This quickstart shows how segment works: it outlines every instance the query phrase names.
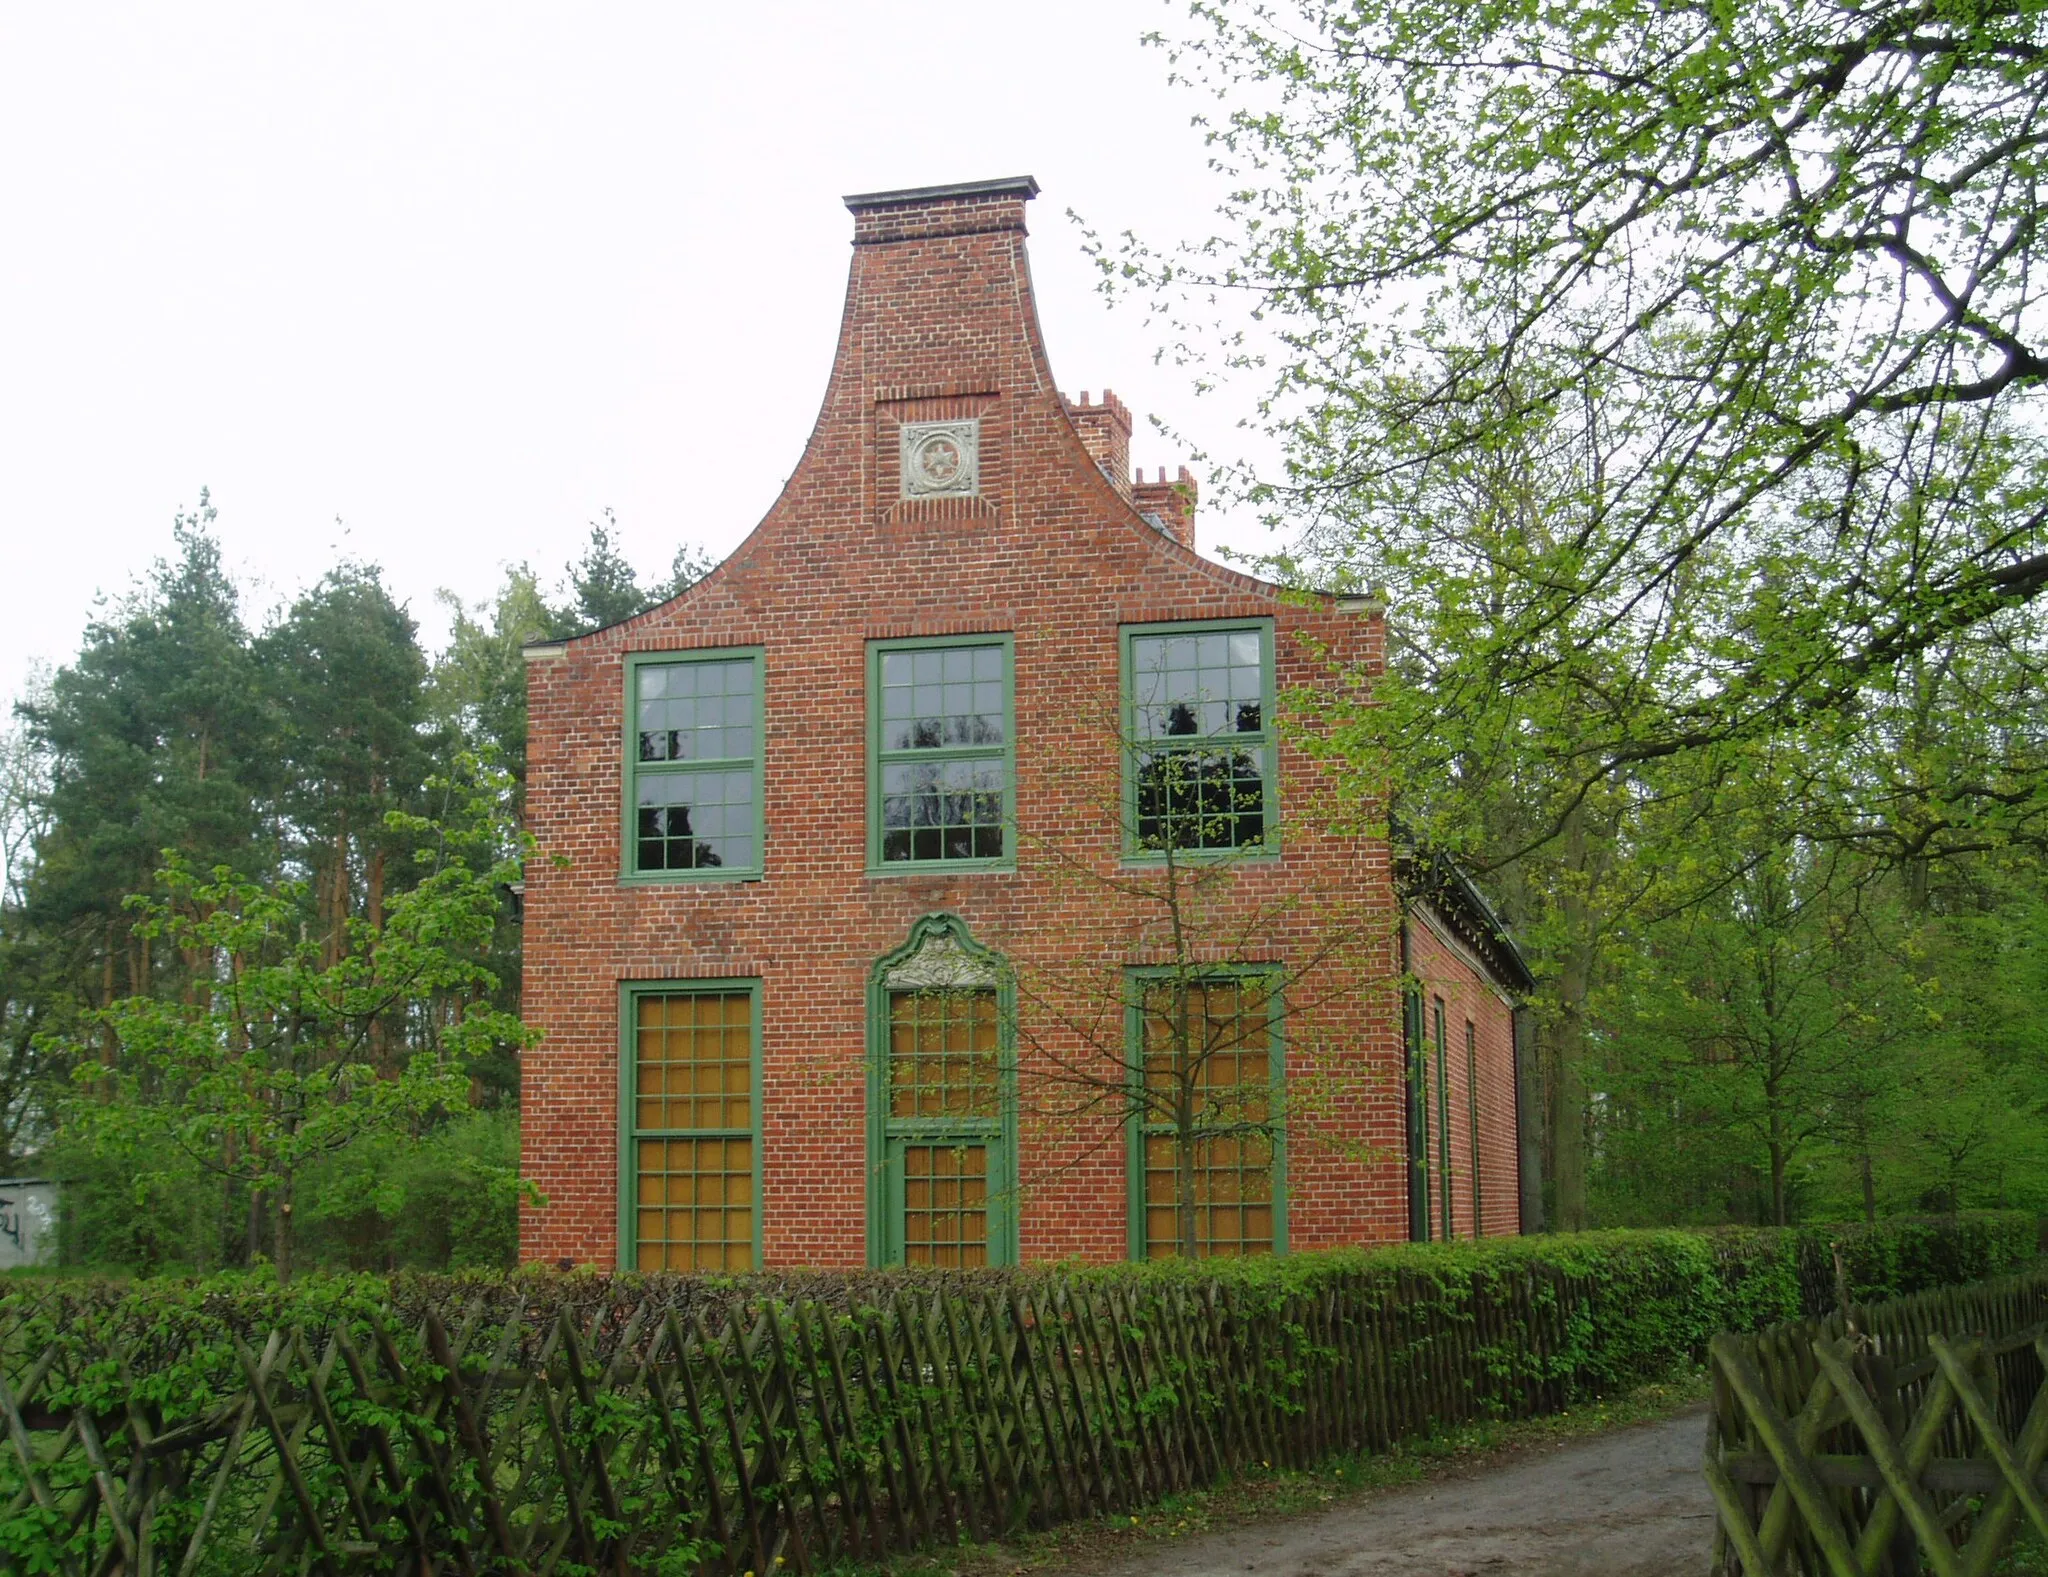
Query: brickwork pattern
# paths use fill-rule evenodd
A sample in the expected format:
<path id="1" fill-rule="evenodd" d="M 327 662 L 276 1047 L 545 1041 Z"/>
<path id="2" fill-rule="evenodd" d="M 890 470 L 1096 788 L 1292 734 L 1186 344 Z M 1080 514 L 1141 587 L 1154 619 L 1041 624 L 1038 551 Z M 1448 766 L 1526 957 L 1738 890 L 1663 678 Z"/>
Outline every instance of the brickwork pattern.
<path id="1" fill-rule="evenodd" d="M 1421 984 L 1426 1036 L 1434 1036 L 1434 1003 L 1441 998 L 1445 1006 L 1452 1187 L 1452 1236 L 1473 1237 L 1471 1082 L 1469 1076 L 1464 1026 L 1474 1026 L 1478 1097 L 1480 1236 L 1510 1235 L 1521 1231 L 1512 1010 L 1468 952 L 1447 936 L 1448 927 L 1418 903 L 1407 921 L 1409 969 Z M 1435 1053 L 1431 1042 L 1431 1185 L 1440 1210 L 1442 1139 L 1435 1096 Z"/>
<path id="2" fill-rule="evenodd" d="M 722 566 L 676 600 L 531 663 L 530 827 L 540 846 L 526 878 L 525 1005 L 544 1038 L 524 1067 L 523 1170 L 547 1199 L 522 1215 L 522 1257 L 612 1267 L 619 1253 L 619 989 L 633 981 L 757 978 L 763 982 L 761 1212 L 766 1265 L 853 1266 L 865 1257 L 867 990 L 871 968 L 927 913 L 952 912 L 1026 974 L 1075 970 L 1112 983 L 1124 967 L 1154 961 L 1139 908 L 1109 885 L 1123 873 L 1118 816 L 1119 626 L 1140 621 L 1257 617 L 1273 621 L 1279 688 L 1361 681 L 1383 661 L 1381 616 L 1296 597 L 1207 561 L 1142 521 L 1086 448 L 1050 375 L 1031 297 L 1021 196 L 1012 193 L 858 211 L 845 315 L 822 412 L 803 457 L 765 520 Z M 1344 831 L 1334 781 L 1294 742 L 1280 744 L 1282 854 L 1233 865 L 1204 900 L 1207 922 L 1281 964 L 1327 953 L 1333 926 L 1348 927 L 1342 988 L 1305 978 L 1287 1026 L 1290 1086 L 1314 1091 L 1290 1135 L 1291 1243 L 1300 1248 L 1406 1236 L 1395 903 L 1385 842 Z M 1014 637 L 1018 854 L 1015 871 L 869 874 L 865 838 L 866 642 L 985 631 Z M 626 654 L 758 645 L 765 687 L 765 873 L 759 881 L 620 880 Z M 1087 1118 L 1022 1120 L 1019 1137 L 1023 1258 L 1121 1259 L 1127 1246 L 1125 1156 L 1113 1110 L 1102 1104 Z M 899 424 L 970 417 L 980 420 L 980 497 L 900 499 Z M 1036 1020 L 1027 1038 L 1056 1047 L 1061 1026 Z"/>

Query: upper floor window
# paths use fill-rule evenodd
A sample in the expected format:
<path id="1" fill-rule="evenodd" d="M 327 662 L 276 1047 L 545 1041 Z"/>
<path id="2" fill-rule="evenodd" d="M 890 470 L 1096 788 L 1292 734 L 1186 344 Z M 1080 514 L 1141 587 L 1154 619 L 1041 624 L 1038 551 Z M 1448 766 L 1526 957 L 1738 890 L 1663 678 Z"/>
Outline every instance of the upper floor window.
<path id="1" fill-rule="evenodd" d="M 626 875 L 752 876 L 762 869 L 761 772 L 761 660 L 758 652 L 719 651 L 684 655 L 639 655 L 629 658 Z"/>
<path id="2" fill-rule="evenodd" d="M 1274 688 L 1271 621 L 1240 624 L 1209 623 L 1128 629 L 1125 634 L 1127 852 L 1144 856 L 1173 851 L 1266 851 L 1277 843 L 1277 800 L 1272 731 Z"/>
<path id="3" fill-rule="evenodd" d="M 876 642 L 870 647 L 870 865 L 876 868 L 915 866 L 989 866 L 1010 862 L 1013 740 L 1010 638 L 981 636 L 943 640 Z"/>

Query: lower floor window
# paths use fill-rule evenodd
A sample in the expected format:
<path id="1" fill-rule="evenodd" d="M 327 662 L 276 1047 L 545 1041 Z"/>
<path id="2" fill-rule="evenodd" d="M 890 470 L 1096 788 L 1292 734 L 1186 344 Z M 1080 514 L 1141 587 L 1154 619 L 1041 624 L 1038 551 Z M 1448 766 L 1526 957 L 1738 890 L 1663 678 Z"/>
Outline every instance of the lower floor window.
<path id="1" fill-rule="evenodd" d="M 1133 1027 L 1133 1072 L 1142 1076 L 1142 1088 L 1135 1092 L 1133 1252 L 1147 1258 L 1234 1256 L 1272 1252 L 1284 1245 L 1284 1199 L 1280 1176 L 1280 1118 L 1276 1093 L 1280 1065 L 1274 1029 L 1277 1013 L 1273 982 L 1263 975 L 1196 980 L 1140 977 Z"/>
<path id="2" fill-rule="evenodd" d="M 627 993 L 626 1225 L 632 1266 L 644 1271 L 746 1271 L 755 1268 L 758 1220 L 755 1051 L 758 1001 L 752 984 L 706 988 L 630 988 Z"/>
<path id="3" fill-rule="evenodd" d="M 954 1268 L 986 1266 L 989 1262 L 988 1148 L 985 1144 L 959 1142 L 948 1144 L 901 1144 L 894 1155 L 900 1172 L 900 1262 Z"/>
<path id="4" fill-rule="evenodd" d="M 1012 1102 L 1008 1083 L 1003 986 L 994 959 L 970 940 L 963 925 L 948 916 L 918 922 L 907 945 L 877 966 L 871 1001 L 870 1251 L 876 1263 L 962 1268 L 1014 1262 Z"/>
<path id="5" fill-rule="evenodd" d="M 1000 1079 L 998 999 L 994 988 L 925 987 L 887 992 L 885 1156 L 889 1262 L 955 1268 L 990 1264 L 990 1161 L 1004 1141 Z"/>

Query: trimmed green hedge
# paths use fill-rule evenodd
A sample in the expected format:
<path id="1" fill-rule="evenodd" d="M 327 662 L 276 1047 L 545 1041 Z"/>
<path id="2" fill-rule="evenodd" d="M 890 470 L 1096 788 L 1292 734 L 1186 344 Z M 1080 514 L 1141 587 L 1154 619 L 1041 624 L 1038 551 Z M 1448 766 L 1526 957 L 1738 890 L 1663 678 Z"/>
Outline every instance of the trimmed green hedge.
<path id="1" fill-rule="evenodd" d="M 1535 1274 L 1573 1288 L 1569 1353 L 1556 1356 L 1576 1377 L 1573 1394 L 1656 1376 L 1703 1353 L 1708 1335 L 1821 1315 L 1836 1306 L 1834 1248 L 1840 1245 L 1852 1299 L 1868 1302 L 2007 1273 L 2036 1262 L 2040 1221 L 2015 1211 L 1778 1229 L 1638 1229 L 1307 1252 L 1278 1257 L 955 1272 L 790 1270 L 729 1277 L 552 1272 L 306 1275 L 285 1289 L 263 1274 L 130 1281 L 0 1274 L 0 1363 L 45 1346 L 141 1341 L 167 1358 L 232 1333 L 245 1339 L 289 1325 L 317 1332 L 376 1311 L 396 1326 L 415 1327 L 428 1310 L 496 1325 L 518 1309 L 522 1323 L 539 1330 L 563 1308 L 601 1336 L 624 1325 L 619 1309 L 715 1314 L 738 1302 L 807 1300 L 838 1311 L 885 1305 L 899 1290 L 950 1286 L 974 1290 L 1063 1282 L 1126 1289 L 1220 1283 L 1254 1304 L 1271 1304 L 1336 1282 L 1380 1288 L 1415 1310 L 1455 1325 L 1477 1289 Z"/>
<path id="2" fill-rule="evenodd" d="M 1697 1360 L 1717 1327 L 1772 1324 L 1832 1298 L 1836 1242 L 1859 1300 L 1951 1276 L 1981 1278 L 2034 1260 L 2034 1221 L 2016 1215 L 1823 1232 L 1628 1231 L 1223 1261 L 936 1274 L 794 1272 L 729 1279 L 582 1275 L 307 1277 L 286 1290 L 258 1277 L 122 1284 L 33 1277 L 0 1284 L 0 1569 L 57 1573 L 101 1571 L 125 1536 L 206 1549 L 200 1573 L 240 1571 L 249 1550 L 267 1550 L 262 1570 L 299 1570 L 311 1544 L 354 1550 L 348 1570 L 393 1571 L 468 1548 L 511 1570 L 549 1547 L 581 1567 L 665 1572 L 814 1567 L 835 1548 L 870 1555 L 1141 1505 L 1249 1468 L 1305 1465 L 1336 1451 L 1374 1449 L 1466 1419 L 1541 1414 Z"/>

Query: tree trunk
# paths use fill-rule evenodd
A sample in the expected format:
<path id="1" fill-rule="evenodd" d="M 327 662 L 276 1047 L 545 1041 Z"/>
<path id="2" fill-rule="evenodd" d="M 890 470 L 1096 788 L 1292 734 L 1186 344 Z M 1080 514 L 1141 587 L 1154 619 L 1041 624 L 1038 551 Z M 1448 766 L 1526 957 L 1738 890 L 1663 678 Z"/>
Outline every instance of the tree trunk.
<path id="1" fill-rule="evenodd" d="M 1195 1149 L 1195 1100 L 1192 1071 L 1187 1069 L 1185 1056 L 1176 1059 L 1181 1065 L 1175 1093 L 1177 1238 L 1179 1256 L 1190 1261 L 1198 1255 Z"/>
<path id="2" fill-rule="evenodd" d="M 115 949 L 116 924 L 111 917 L 106 922 L 103 952 L 100 1008 L 109 1009 L 114 1003 Z M 112 1023 L 108 1022 L 103 1027 L 102 1063 L 109 1068 L 115 1067 L 118 1059 L 118 1038 Z M 111 1099 L 111 1082 L 101 1084 L 101 1097 L 102 1101 Z"/>
<path id="3" fill-rule="evenodd" d="M 381 933 L 384 920 L 385 853 L 381 847 L 375 847 L 369 856 L 366 872 L 366 921 L 373 933 Z M 397 1071 L 392 1064 L 389 1052 L 389 1036 L 385 1015 L 379 1014 L 371 1019 L 368 1028 L 368 1043 L 371 1062 L 384 1076 L 395 1077 Z"/>
<path id="4" fill-rule="evenodd" d="M 292 1222 L 293 1209 L 291 1184 L 288 1180 L 280 1186 L 277 1207 L 274 1217 L 274 1262 L 280 1285 L 288 1283 L 291 1272 Z"/>
<path id="5" fill-rule="evenodd" d="M 235 1174 L 239 1150 L 238 1139 L 230 1132 L 223 1141 L 220 1211 L 215 1230 L 216 1239 L 222 1254 L 223 1264 L 231 1263 L 233 1256 Z"/>
<path id="6" fill-rule="evenodd" d="M 1877 1220 L 1872 1159 L 1867 1144 L 1860 1158 L 1861 1186 L 1866 1223 L 1874 1226 Z"/>
<path id="7" fill-rule="evenodd" d="M 346 812 L 340 817 L 334 841 L 332 870 L 329 875 L 329 888 L 327 904 L 327 929 L 323 944 L 323 965 L 330 968 L 339 961 L 345 947 L 345 930 L 349 911 L 348 834 Z"/>
<path id="8" fill-rule="evenodd" d="M 1175 1080 L 1176 1173 L 1177 1236 L 1180 1258 L 1192 1261 L 1198 1254 L 1195 1152 L 1196 1134 L 1196 1062 L 1192 1048 L 1191 982 L 1179 977 L 1174 984 L 1173 1069 Z"/>

